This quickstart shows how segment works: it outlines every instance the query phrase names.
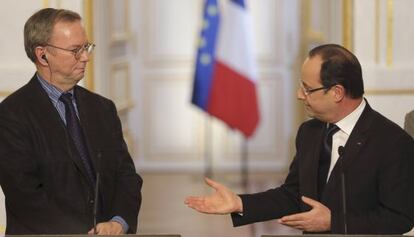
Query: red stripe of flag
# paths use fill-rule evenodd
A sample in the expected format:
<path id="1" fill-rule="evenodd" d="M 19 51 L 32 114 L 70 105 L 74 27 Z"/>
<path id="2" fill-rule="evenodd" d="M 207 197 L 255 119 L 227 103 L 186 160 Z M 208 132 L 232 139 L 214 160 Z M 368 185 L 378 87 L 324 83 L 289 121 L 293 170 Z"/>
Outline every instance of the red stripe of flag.
<path id="1" fill-rule="evenodd" d="M 250 137 L 257 127 L 259 120 L 259 113 L 257 104 L 258 104 L 256 92 L 256 87 L 254 83 L 243 75 L 233 70 L 226 65 L 217 60 L 216 61 L 212 84 L 209 97 L 209 103 L 207 109 L 208 112 L 214 116 L 226 122 L 231 127 L 240 130 L 246 137 Z"/>

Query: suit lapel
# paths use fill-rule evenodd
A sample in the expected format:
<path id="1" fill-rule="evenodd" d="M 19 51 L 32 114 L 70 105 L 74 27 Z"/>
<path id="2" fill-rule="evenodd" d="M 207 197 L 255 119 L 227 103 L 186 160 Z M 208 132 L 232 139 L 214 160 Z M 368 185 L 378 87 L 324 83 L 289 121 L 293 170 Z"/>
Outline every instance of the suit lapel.
<path id="1" fill-rule="evenodd" d="M 367 142 L 367 133 L 372 122 L 372 110 L 368 103 L 367 103 L 365 108 L 352 131 L 346 144 L 345 144 L 343 156 L 341 158 L 344 172 L 346 173 L 347 167 L 353 164 L 356 159 L 362 159 L 359 155 L 361 150 Z M 326 185 L 323 196 L 324 203 L 331 199 L 333 193 L 338 190 L 340 179 L 340 175 L 341 171 L 339 165 L 339 159 L 333 169 L 331 173 L 327 184 Z"/>
<path id="2" fill-rule="evenodd" d="M 37 80 L 36 75 L 35 75 L 28 84 L 28 86 L 30 93 L 28 100 L 32 103 L 37 103 L 37 106 L 31 106 L 32 112 L 37 117 L 39 122 L 42 123 L 42 127 L 48 129 L 47 132 L 51 132 L 53 135 L 61 137 L 62 132 L 65 130 L 65 126 L 58 113 L 47 94 Z"/>
<path id="3" fill-rule="evenodd" d="M 367 141 L 367 134 L 373 119 L 372 110 L 368 103 L 367 103 L 365 108 L 352 131 L 350 136 L 344 148 L 343 162 L 344 171 L 353 163 L 355 159 L 360 159 L 359 154 L 361 150 L 365 145 Z"/>

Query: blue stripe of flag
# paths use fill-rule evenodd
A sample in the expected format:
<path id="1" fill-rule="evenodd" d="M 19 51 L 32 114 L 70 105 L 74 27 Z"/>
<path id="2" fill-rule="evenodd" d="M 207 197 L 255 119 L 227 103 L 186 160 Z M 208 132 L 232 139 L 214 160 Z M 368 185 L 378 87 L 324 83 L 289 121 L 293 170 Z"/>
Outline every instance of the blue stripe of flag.
<path id="1" fill-rule="evenodd" d="M 206 0 L 204 7 L 203 19 L 204 19 L 200 42 L 202 42 L 198 49 L 196 61 L 196 65 L 194 79 L 192 102 L 194 104 L 205 110 L 207 109 L 209 93 L 211 87 L 214 68 L 214 61 L 217 38 L 219 23 L 219 12 L 217 2 L 217 0 Z"/>
<path id="2" fill-rule="evenodd" d="M 245 8 L 245 1 L 243 0 L 230 0 L 236 4 L 240 5 L 242 8 Z"/>

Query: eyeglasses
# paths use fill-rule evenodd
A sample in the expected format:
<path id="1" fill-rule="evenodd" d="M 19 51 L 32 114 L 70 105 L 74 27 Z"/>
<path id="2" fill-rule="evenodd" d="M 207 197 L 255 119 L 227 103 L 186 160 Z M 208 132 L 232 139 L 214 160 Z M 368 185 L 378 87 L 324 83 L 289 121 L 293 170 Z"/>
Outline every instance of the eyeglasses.
<path id="1" fill-rule="evenodd" d="M 314 89 L 306 88 L 304 84 L 303 83 L 302 81 L 300 85 L 302 92 L 303 92 L 305 96 L 307 96 L 314 92 L 325 89 L 325 90 L 329 90 L 330 89 L 334 86 L 337 84 L 334 84 L 327 87 L 325 86 L 319 87 Z"/>
<path id="2" fill-rule="evenodd" d="M 83 52 L 85 52 L 85 49 L 89 56 L 92 53 L 95 47 L 95 44 L 91 43 L 88 43 L 80 47 L 73 49 L 67 49 L 56 46 L 49 44 L 47 44 L 45 45 L 51 47 L 66 51 L 70 52 L 74 55 L 75 59 L 79 60 Z"/>

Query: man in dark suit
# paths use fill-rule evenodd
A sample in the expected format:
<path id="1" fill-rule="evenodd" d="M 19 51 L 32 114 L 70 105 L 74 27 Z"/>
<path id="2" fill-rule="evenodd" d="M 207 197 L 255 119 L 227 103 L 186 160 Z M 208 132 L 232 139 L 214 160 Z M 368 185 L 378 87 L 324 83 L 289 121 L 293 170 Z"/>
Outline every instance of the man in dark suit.
<path id="1" fill-rule="evenodd" d="M 304 102 L 306 111 L 313 119 L 305 122 L 300 126 L 296 139 L 296 155 L 292 161 L 288 175 L 282 186 L 261 193 L 237 195 L 220 183 L 207 179 L 206 182 L 216 190 L 209 196 L 189 197 L 184 201 L 188 206 L 204 213 L 224 214 L 231 213 L 234 226 L 273 219 L 278 219 L 279 223 L 311 233 L 354 234 L 401 234 L 410 230 L 414 223 L 414 140 L 398 126 L 371 108 L 363 97 L 364 92 L 361 67 L 356 57 L 342 46 L 329 44 L 317 47 L 311 50 L 302 67 L 301 86 L 297 93 L 298 99 Z"/>
<path id="2" fill-rule="evenodd" d="M 37 68 L 37 72 L 28 83 L 4 100 L 0 105 L 0 183 L 5 195 L 7 221 L 6 234 L 85 234 L 89 233 L 108 234 L 136 233 L 137 219 L 140 207 L 142 179 L 137 173 L 124 141 L 121 126 L 114 103 L 77 85 L 84 76 L 85 67 L 95 46 L 88 41 L 80 16 L 76 13 L 68 10 L 47 8 L 38 11 L 27 20 L 24 30 L 24 39 L 26 52 Z M 96 230 L 93 226 L 97 220 Z"/>

